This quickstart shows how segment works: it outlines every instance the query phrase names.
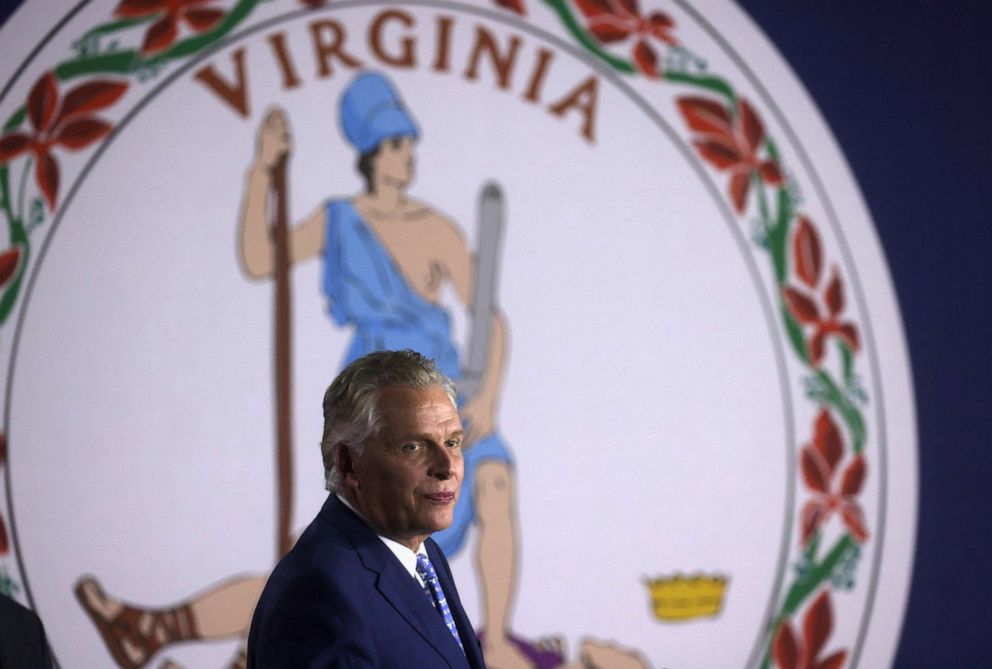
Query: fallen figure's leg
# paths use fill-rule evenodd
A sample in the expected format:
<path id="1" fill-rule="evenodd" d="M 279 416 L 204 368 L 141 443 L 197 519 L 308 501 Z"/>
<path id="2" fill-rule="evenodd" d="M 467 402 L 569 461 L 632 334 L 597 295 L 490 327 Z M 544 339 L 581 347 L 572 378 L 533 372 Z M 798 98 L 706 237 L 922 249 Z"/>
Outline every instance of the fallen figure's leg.
<path id="1" fill-rule="evenodd" d="M 173 643 L 203 639 L 220 639 L 235 636 L 246 637 L 255 605 L 266 580 L 265 576 L 250 575 L 237 577 L 224 581 L 205 591 L 169 607 L 155 608 L 136 606 L 106 595 L 94 577 L 83 577 L 76 583 L 75 592 L 78 601 L 97 629 L 113 659 L 121 669 L 142 669 L 163 648 Z"/>

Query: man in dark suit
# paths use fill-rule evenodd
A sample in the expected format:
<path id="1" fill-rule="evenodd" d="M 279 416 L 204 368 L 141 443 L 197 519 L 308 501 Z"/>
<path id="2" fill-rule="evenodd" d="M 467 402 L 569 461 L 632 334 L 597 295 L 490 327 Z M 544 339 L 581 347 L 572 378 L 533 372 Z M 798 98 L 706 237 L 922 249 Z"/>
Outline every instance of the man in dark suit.
<path id="1" fill-rule="evenodd" d="M 452 382 L 428 359 L 411 351 L 372 353 L 351 363 L 333 382 L 324 396 L 324 431 L 321 445 L 329 495 L 319 514 L 273 571 L 256 608 L 248 641 L 248 669 L 380 668 L 385 669 L 485 669 L 479 642 L 463 609 L 446 560 L 429 535 L 450 525 L 463 474 L 461 446 L 463 435 Z"/>
<path id="2" fill-rule="evenodd" d="M 0 595 L 0 669 L 50 669 L 54 666 L 51 653 L 41 621 L 35 613 L 7 596 Z"/>

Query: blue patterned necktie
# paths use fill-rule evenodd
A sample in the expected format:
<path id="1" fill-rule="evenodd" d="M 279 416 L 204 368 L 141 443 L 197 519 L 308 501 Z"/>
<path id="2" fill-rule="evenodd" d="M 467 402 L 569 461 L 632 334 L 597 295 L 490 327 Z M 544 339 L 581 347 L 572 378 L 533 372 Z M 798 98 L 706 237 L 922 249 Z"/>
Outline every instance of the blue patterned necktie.
<path id="1" fill-rule="evenodd" d="M 435 569 L 426 554 L 417 554 L 417 564 L 416 568 L 418 573 L 424 581 L 423 591 L 436 609 L 441 615 L 445 624 L 464 653 L 464 650 L 457 629 L 439 582 Z"/>

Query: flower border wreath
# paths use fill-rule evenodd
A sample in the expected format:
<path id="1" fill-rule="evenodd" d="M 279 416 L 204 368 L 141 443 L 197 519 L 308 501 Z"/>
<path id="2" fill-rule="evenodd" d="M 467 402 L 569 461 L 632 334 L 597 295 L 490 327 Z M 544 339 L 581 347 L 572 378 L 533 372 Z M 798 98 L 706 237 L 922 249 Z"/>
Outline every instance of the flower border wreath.
<path id="1" fill-rule="evenodd" d="M 817 225 L 797 209 L 800 191 L 785 169 L 778 150 L 754 107 L 723 78 L 712 73 L 678 41 L 673 19 L 661 11 L 642 12 L 637 0 L 531 0 L 548 6 L 579 45 L 618 73 L 684 86 L 687 92 L 674 100 L 701 160 L 728 178 L 726 196 L 737 217 L 758 216 L 753 241 L 768 254 L 779 298 L 779 317 L 793 352 L 806 369 L 805 392 L 817 410 L 808 441 L 799 447 L 799 471 L 808 494 L 798 517 L 801 551 L 792 582 L 766 632 L 761 669 L 841 669 L 850 653 L 844 648 L 821 657 L 833 629 L 832 590 L 852 588 L 860 550 L 869 535 L 858 498 L 866 477 L 864 405 L 868 402 L 855 370 L 861 348 L 858 327 L 845 316 L 844 277 L 837 263 L 827 270 Z M 60 175 L 58 152 L 92 150 L 114 130 L 99 114 L 124 98 L 132 80 L 146 80 L 167 64 L 200 52 L 242 24 L 263 0 L 237 0 L 227 11 L 210 6 L 215 0 L 120 0 L 112 19 L 88 31 L 74 43 L 75 55 L 44 73 L 32 87 L 24 104 L 3 124 L 0 137 L 0 211 L 8 227 L 9 247 L 0 254 L 0 328 L 6 323 L 18 301 L 31 253 L 31 235 L 59 207 Z M 835 516 L 845 530 L 831 547 L 821 548 L 821 528 Z M 526 0 L 491 0 L 506 11 L 526 15 Z M 11 595 L 21 587 L 0 567 L 0 592 Z M 0 557 L 11 550 L 6 521 L 0 509 Z M 134 40 L 141 30 L 141 47 L 122 49 L 115 35 Z M 827 367 L 827 345 L 836 344 L 835 370 Z M 26 200 L 28 175 L 33 173 L 38 194 Z M 6 440 L 0 434 L 0 469 L 6 466 Z M 615 47 L 630 45 L 630 60 L 618 55 Z M 327 3 L 320 0 L 297 0 L 313 9 Z M 792 620 L 802 613 L 802 625 L 797 631 Z M 663 63 L 656 48 L 662 44 L 666 51 Z"/>

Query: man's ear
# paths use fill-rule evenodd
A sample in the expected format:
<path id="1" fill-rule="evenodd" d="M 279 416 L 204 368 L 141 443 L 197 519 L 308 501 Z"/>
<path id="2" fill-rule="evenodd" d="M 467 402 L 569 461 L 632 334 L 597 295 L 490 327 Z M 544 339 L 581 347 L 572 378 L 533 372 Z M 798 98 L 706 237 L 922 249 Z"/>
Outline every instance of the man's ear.
<path id="1" fill-rule="evenodd" d="M 355 489 L 360 489 L 360 482 L 358 476 L 358 462 L 348 445 L 344 443 L 340 443 L 335 450 L 335 467 L 340 474 L 342 483 L 346 488 Z"/>

